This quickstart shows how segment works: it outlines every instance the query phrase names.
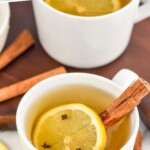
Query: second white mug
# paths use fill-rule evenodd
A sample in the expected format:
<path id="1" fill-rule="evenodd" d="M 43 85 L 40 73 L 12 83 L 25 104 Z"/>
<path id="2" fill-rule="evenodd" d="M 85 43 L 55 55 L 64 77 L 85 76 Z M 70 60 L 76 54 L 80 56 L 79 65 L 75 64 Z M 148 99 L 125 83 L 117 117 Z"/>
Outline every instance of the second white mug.
<path id="1" fill-rule="evenodd" d="M 150 4 L 149 2 L 145 3 L 144 5 L 139 7 L 139 0 L 132 0 L 124 7 L 117 11 L 113 13 L 101 16 L 89 17 L 85 17 L 77 16 L 66 14 L 55 9 L 48 5 L 42 0 L 33 0 L 33 5 L 39 38 L 42 45 L 46 52 L 52 57 L 60 62 L 69 66 L 80 68 L 91 68 L 95 67 L 102 66 L 111 62 L 120 56 L 123 52 L 127 46 L 129 41 L 132 30 L 134 23 L 141 20 L 150 15 L 148 7 Z M 139 13 L 136 19 L 138 9 L 139 9 Z"/>

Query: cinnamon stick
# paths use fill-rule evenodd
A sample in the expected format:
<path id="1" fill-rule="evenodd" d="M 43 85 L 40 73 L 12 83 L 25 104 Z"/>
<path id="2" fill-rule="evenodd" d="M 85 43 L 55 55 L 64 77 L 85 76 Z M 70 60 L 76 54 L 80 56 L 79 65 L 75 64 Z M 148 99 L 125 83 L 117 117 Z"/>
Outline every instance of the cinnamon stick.
<path id="1" fill-rule="evenodd" d="M 28 30 L 24 30 L 24 31 L 20 33 L 20 34 L 10 46 L 1 54 L 0 55 L 0 70 L 1 70 L 5 67 L 16 58 L 28 49 L 34 42 L 34 40 L 32 36 Z"/>
<path id="2" fill-rule="evenodd" d="M 142 134 L 139 130 L 136 138 L 136 141 L 134 146 L 134 150 L 142 150 Z"/>
<path id="3" fill-rule="evenodd" d="M 7 100 L 11 98 L 13 98 L 20 95 L 25 93 L 27 91 L 33 86 L 40 81 L 46 78 L 59 74 L 66 73 L 66 69 L 64 67 L 61 67 L 54 69 L 41 74 L 30 78 L 20 82 L 14 84 L 0 89 L 0 102 L 6 101 Z"/>
<path id="4" fill-rule="evenodd" d="M 16 116 L 14 115 L 3 115 L 5 116 L 0 116 L 0 125 L 3 124 L 8 123 L 15 122 L 16 118 Z"/>
<path id="5" fill-rule="evenodd" d="M 101 119 L 102 119 L 105 126 L 111 126 L 115 124 L 118 121 L 124 116 L 126 115 L 138 105 L 141 101 L 150 91 L 150 87 L 149 83 L 144 80 L 145 79 L 139 78 L 136 82 L 125 90 L 121 96 L 114 101 L 109 107 L 100 114 Z"/>

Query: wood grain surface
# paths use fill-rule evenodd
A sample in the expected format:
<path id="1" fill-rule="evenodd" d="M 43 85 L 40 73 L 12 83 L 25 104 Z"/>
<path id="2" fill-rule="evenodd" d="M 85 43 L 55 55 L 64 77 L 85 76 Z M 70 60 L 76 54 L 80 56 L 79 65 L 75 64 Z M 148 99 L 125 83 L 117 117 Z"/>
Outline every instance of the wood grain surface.
<path id="1" fill-rule="evenodd" d="M 35 39 L 35 45 L 31 47 L 28 51 L 23 54 L 0 72 L 0 88 L 4 87 L 33 76 L 51 69 L 58 67 L 62 65 L 47 55 L 43 48 L 42 48 L 38 39 L 35 22 L 32 7 L 31 2 L 19 2 L 10 4 L 11 8 L 11 14 L 10 29 L 7 41 L 4 49 L 9 46 L 18 34 L 25 28 L 29 30 L 33 35 Z M 107 66 L 91 69 L 77 69 L 66 66 L 68 72 L 84 72 L 91 73 L 99 75 L 104 76 L 110 79 L 113 77 L 116 72 L 123 68 L 127 68 L 132 70 L 150 82 L 150 18 L 149 18 L 135 25 L 134 28 L 129 45 L 123 54 L 116 60 L 110 64 L 106 65 Z M 0 115 L 15 114 L 19 102 L 22 96 L 20 96 L 6 102 L 0 103 Z M 145 123 L 150 126 L 150 94 L 142 102 L 139 108 L 142 117 Z M 1 130 L 9 129 L 11 130 L 16 128 L 15 122 L 11 124 L 7 124 L 0 126 Z M 149 121 L 148 119 L 149 116 Z"/>

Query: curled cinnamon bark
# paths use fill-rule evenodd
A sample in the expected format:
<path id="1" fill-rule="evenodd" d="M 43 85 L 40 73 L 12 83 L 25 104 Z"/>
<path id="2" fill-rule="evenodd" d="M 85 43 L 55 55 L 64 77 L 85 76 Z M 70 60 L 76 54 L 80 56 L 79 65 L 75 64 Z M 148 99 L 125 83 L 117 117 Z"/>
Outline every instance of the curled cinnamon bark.
<path id="1" fill-rule="evenodd" d="M 141 101 L 150 91 L 150 87 L 149 83 L 144 80 L 145 79 L 139 78 L 136 82 L 125 90 L 121 96 L 114 101 L 111 105 L 100 114 L 101 119 L 102 119 L 105 126 L 111 126 L 113 125 L 122 118 L 122 117 L 126 115 L 136 107 Z"/>
<path id="2" fill-rule="evenodd" d="M 42 80 L 55 75 L 66 73 L 66 69 L 63 67 L 58 67 L 58 68 L 50 70 L 46 72 L 35 76 L 19 82 L 3 88 L 0 88 L 0 102 L 2 102 L 10 99 L 25 93 L 26 92 L 33 86 Z"/>
<path id="3" fill-rule="evenodd" d="M 8 123 L 15 122 L 16 118 L 15 115 L 3 115 L 5 116 L 0 116 L 0 124 Z"/>
<path id="4" fill-rule="evenodd" d="M 142 134 L 139 130 L 136 138 L 135 147 L 134 145 L 134 150 L 142 150 Z"/>
<path id="5" fill-rule="evenodd" d="M 25 29 L 26 30 L 23 30 L 11 45 L 5 50 L 4 51 L 1 55 L 0 53 L 0 70 L 1 70 L 5 67 L 16 58 L 24 52 L 32 45 L 34 44 L 34 40 L 33 37 L 29 31 Z"/>

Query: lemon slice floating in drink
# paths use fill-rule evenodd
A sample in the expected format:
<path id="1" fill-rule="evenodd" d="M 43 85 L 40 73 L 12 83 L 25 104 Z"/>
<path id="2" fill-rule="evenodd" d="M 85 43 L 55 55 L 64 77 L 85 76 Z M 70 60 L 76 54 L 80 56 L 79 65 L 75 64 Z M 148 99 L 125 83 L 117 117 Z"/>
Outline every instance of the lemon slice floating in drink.
<path id="1" fill-rule="evenodd" d="M 46 149 L 53 150 L 102 150 L 105 148 L 106 140 L 106 131 L 104 126 L 100 118 L 96 113 L 96 112 L 84 105 L 80 104 L 67 104 L 69 105 L 65 105 L 59 106 L 50 110 L 41 116 L 37 122 L 37 123 L 33 131 L 33 143 L 38 150 L 42 150 Z"/>
<path id="2" fill-rule="evenodd" d="M 83 16 L 93 16 L 102 15 L 106 14 L 111 13 L 120 9 L 121 8 L 121 4 L 120 0 L 44 0 L 46 3 L 55 8 L 63 12 L 76 15 Z"/>
<path id="3" fill-rule="evenodd" d="M 0 144 L 0 150 L 8 150 L 8 149 L 1 141 Z"/>

